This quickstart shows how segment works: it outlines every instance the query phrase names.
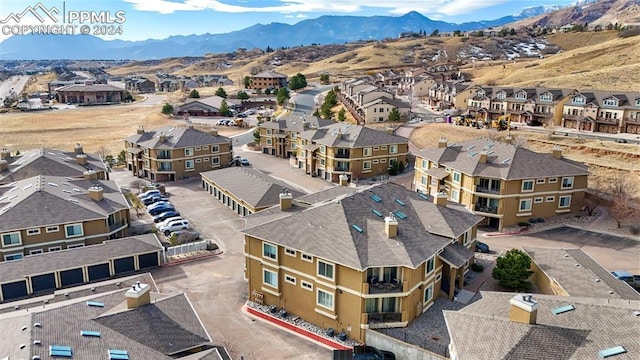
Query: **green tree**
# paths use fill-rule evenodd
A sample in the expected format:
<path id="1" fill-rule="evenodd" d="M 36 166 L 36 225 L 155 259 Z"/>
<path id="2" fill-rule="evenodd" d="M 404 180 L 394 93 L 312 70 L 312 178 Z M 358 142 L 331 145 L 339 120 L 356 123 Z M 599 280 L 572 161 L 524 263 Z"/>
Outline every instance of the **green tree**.
<path id="1" fill-rule="evenodd" d="M 289 82 L 289 87 L 293 90 L 301 89 L 307 86 L 307 82 L 306 78 L 303 74 L 299 73 L 298 73 L 292 77 Z"/>
<path id="2" fill-rule="evenodd" d="M 475 34 L 476 37 L 483 37 L 484 35 L 484 33 L 481 29 L 479 32 L 478 30 Z"/>
<path id="3" fill-rule="evenodd" d="M 193 89 L 189 94 L 189 98 L 200 98 L 200 96 L 199 92 L 195 89 Z"/>
<path id="4" fill-rule="evenodd" d="M 330 83 L 330 79 L 328 74 L 321 74 L 320 77 L 320 82 L 323 84 L 328 84 Z"/>
<path id="5" fill-rule="evenodd" d="M 265 94 L 267 95 L 270 95 L 272 92 L 270 88 L 268 88 L 265 90 Z"/>
<path id="6" fill-rule="evenodd" d="M 117 158 L 118 164 L 123 164 L 126 162 L 126 158 L 127 154 L 126 150 L 121 150 L 123 151 L 119 152 Z"/>
<path id="7" fill-rule="evenodd" d="M 3 101 L 4 107 L 7 108 L 11 107 L 13 103 L 13 99 L 8 97 L 6 97 Z"/>
<path id="8" fill-rule="evenodd" d="M 261 137 L 259 128 L 255 129 L 257 130 L 254 130 L 253 135 L 253 139 L 254 137 L 255 142 L 259 142 Z"/>
<path id="9" fill-rule="evenodd" d="M 500 285 L 508 289 L 519 291 L 527 290 L 531 287 L 531 283 L 528 280 L 533 273 L 530 269 L 531 265 L 531 259 L 525 252 L 515 249 L 513 249 L 508 251 L 505 255 L 497 258 L 496 265 L 492 273 L 493 278 L 499 281 Z"/>
<path id="10" fill-rule="evenodd" d="M 221 87 L 219 87 L 214 94 L 218 96 L 226 99 L 227 98 L 227 94 L 225 90 Z"/>
<path id="11" fill-rule="evenodd" d="M 316 117 L 320 117 L 321 116 L 320 109 L 318 108 L 316 108 L 313 113 L 312 115 Z"/>
<path id="12" fill-rule="evenodd" d="M 134 98 L 129 91 L 125 90 L 124 89 L 123 96 L 123 100 L 126 102 L 133 102 L 135 100 Z"/>
<path id="13" fill-rule="evenodd" d="M 288 89 L 285 87 L 281 87 L 277 92 L 276 98 L 277 102 L 278 105 L 281 106 L 290 98 L 290 95 Z"/>
<path id="14" fill-rule="evenodd" d="M 389 121 L 391 121 L 395 122 L 400 120 L 400 114 L 397 108 L 395 106 L 390 112 L 388 118 Z"/>
<path id="15" fill-rule="evenodd" d="M 514 36 L 517 34 L 515 29 L 513 28 L 511 28 L 509 34 L 509 35 Z"/>
<path id="16" fill-rule="evenodd" d="M 243 84 L 245 89 L 250 87 L 252 82 L 250 76 L 245 76 L 243 79 Z"/>
<path id="17" fill-rule="evenodd" d="M 250 98 L 250 96 L 246 93 L 248 92 L 242 91 L 238 91 L 236 95 L 238 99 L 242 100 L 246 100 Z"/>
<path id="18" fill-rule="evenodd" d="M 228 105 L 226 101 L 224 100 L 223 100 L 220 107 L 220 114 L 223 116 L 231 116 L 232 114 Z"/>
<path id="19" fill-rule="evenodd" d="M 338 113 L 338 121 L 343 122 L 346 120 L 346 111 L 343 107 Z"/>
<path id="20" fill-rule="evenodd" d="M 161 114 L 169 115 L 173 114 L 174 109 L 172 105 L 168 103 L 165 103 L 162 108 L 161 112 L 163 113 Z"/>
<path id="21" fill-rule="evenodd" d="M 439 31 L 438 29 L 434 29 L 431 34 L 430 36 L 432 37 L 436 37 L 439 36 Z"/>
<path id="22" fill-rule="evenodd" d="M 462 36 L 461 35 L 461 30 L 454 30 L 453 32 L 453 36 L 456 37 Z"/>

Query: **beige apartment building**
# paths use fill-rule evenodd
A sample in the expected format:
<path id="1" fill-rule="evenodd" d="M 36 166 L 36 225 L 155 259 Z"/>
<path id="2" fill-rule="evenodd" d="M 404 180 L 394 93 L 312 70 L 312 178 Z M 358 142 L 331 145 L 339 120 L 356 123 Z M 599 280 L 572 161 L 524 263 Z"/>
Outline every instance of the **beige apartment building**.
<path id="1" fill-rule="evenodd" d="M 275 119 L 258 124 L 258 128 L 260 133 L 260 144 L 263 153 L 275 156 L 281 158 L 288 158 L 295 157 L 297 152 L 297 138 L 300 133 L 307 130 L 320 128 L 334 123 L 334 121 L 329 119 L 324 119 L 310 115 L 294 115 L 283 118 Z"/>
<path id="2" fill-rule="evenodd" d="M 197 176 L 202 172 L 225 167 L 231 163 L 232 157 L 232 143 L 231 139 L 218 134 L 217 128 L 213 128 L 208 131 L 199 130 L 191 126 L 186 127 L 167 126 L 147 131 L 143 127 L 138 128 L 137 133 L 125 139 L 125 148 L 127 152 L 127 168 L 136 176 L 154 181 L 174 181 L 193 176 Z"/>
<path id="3" fill-rule="evenodd" d="M 129 204 L 115 182 L 99 180 L 95 177 L 95 173 L 88 173 L 85 179 L 75 179 L 67 177 L 49 176 L 36 176 L 0 186 L 0 261 L 19 260 L 25 256 L 102 243 L 104 240 L 113 239 L 125 236 L 129 223 Z"/>
<path id="4" fill-rule="evenodd" d="M 245 276 L 248 281 L 250 300 L 275 307 L 325 329 L 331 328 L 361 342 L 365 342 L 365 329 L 404 327 L 432 306 L 436 298 L 442 295 L 452 300 L 456 288 L 462 284 L 465 273 L 473 262 L 476 227 L 482 218 L 459 206 L 448 205 L 445 197 L 432 197 L 414 192 L 392 182 L 355 190 L 335 197 L 334 189 L 350 189 L 345 187 L 333 188 L 297 199 L 287 193 L 280 195 L 280 205 L 247 217 L 248 228 L 244 231 Z"/>
<path id="5" fill-rule="evenodd" d="M 497 229 L 528 221 L 533 218 L 545 218 L 564 213 L 579 212 L 583 206 L 589 172 L 585 165 L 563 158 L 561 147 L 555 147 L 552 154 L 537 153 L 519 146 L 488 139 L 475 139 L 454 144 L 447 144 L 446 138 L 441 138 L 437 147 L 419 150 L 416 155 L 414 187 L 418 192 L 432 195 L 444 192 L 451 201 L 462 204 L 474 213 L 486 217 L 485 224 Z"/>
<path id="6" fill-rule="evenodd" d="M 408 142 L 406 138 L 358 125 L 339 123 L 335 123 L 321 128 L 304 131 L 298 135 L 297 152 L 298 167 L 304 171 L 307 175 L 320 177 L 330 182 L 338 182 L 341 175 L 350 180 L 360 179 L 386 175 L 394 162 L 407 164 Z"/>
<path id="7" fill-rule="evenodd" d="M 591 132 L 616 133 L 625 133 L 640 134 L 640 93 L 634 92 L 586 91 L 576 91 L 570 95 L 569 101 L 564 104 L 564 108 L 562 112 L 562 126 Z"/>
<path id="8" fill-rule="evenodd" d="M 264 71 L 251 76 L 251 79 L 249 89 L 278 89 L 282 87 L 286 87 L 288 83 L 287 80 L 287 75 L 282 74 L 274 71 Z"/>

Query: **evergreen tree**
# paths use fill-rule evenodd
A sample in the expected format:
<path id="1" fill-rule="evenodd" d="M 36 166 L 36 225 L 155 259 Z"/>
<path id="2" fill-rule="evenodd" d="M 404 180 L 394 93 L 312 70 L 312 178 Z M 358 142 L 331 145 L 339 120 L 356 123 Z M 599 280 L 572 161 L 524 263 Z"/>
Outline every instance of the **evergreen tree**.
<path id="1" fill-rule="evenodd" d="M 523 291 L 530 288 L 531 284 L 528 280 L 533 273 L 530 269 L 531 267 L 531 259 L 525 252 L 515 249 L 513 249 L 508 251 L 505 255 L 497 258 L 496 265 L 492 273 L 492 276 L 499 281 L 500 285 L 512 290 L 519 291 Z"/>
<path id="2" fill-rule="evenodd" d="M 400 120 L 400 114 L 397 108 L 394 107 L 390 112 L 388 118 L 389 121 L 391 121 L 395 122 Z"/>
<path id="3" fill-rule="evenodd" d="M 346 111 L 343 107 L 338 113 L 338 121 L 343 122 L 346 120 Z"/>
<path id="4" fill-rule="evenodd" d="M 215 95 L 219 96 L 223 98 L 227 98 L 227 94 L 225 90 L 221 87 L 220 87 L 216 90 Z"/>
<path id="5" fill-rule="evenodd" d="M 174 109 L 172 105 L 168 103 L 165 103 L 162 108 L 161 112 L 163 113 L 161 114 L 169 115 L 173 114 Z"/>
<path id="6" fill-rule="evenodd" d="M 220 114 L 223 116 L 231 116 L 232 114 L 226 101 L 224 100 L 223 100 L 220 107 Z"/>
<path id="7" fill-rule="evenodd" d="M 196 89 L 194 89 L 190 92 L 189 97 L 190 98 L 200 98 L 200 94 L 199 93 Z"/>
<path id="8" fill-rule="evenodd" d="M 288 89 L 285 87 L 283 87 L 279 89 L 276 96 L 278 105 L 281 106 L 290 98 L 290 95 Z"/>

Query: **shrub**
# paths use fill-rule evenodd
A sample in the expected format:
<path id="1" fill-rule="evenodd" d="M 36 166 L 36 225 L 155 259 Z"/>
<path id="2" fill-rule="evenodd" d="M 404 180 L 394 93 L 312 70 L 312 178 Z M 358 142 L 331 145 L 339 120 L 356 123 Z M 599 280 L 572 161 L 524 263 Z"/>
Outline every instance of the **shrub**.
<path id="1" fill-rule="evenodd" d="M 630 232 L 635 235 L 636 235 L 640 234 L 640 225 L 632 225 L 630 228 Z"/>
<path id="2" fill-rule="evenodd" d="M 471 266 L 471 270 L 475 272 L 482 272 L 484 270 L 484 266 L 481 264 L 477 263 L 473 263 Z"/>
<path id="3" fill-rule="evenodd" d="M 530 223 L 528 222 L 522 221 L 518 223 L 518 226 L 523 227 L 529 227 L 530 225 Z"/>

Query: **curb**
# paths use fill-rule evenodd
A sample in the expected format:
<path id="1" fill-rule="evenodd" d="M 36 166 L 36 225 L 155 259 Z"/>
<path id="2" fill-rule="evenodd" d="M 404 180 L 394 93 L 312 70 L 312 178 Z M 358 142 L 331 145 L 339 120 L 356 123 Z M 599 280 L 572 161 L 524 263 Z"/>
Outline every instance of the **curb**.
<path id="1" fill-rule="evenodd" d="M 252 318 L 261 320 L 284 330 L 304 339 L 332 350 L 350 350 L 353 348 L 338 343 L 324 337 L 301 328 L 275 317 L 249 307 L 245 303 L 242 308 L 242 312 Z"/>
<path id="2" fill-rule="evenodd" d="M 192 261 L 210 258 L 215 256 L 218 255 L 222 254 L 222 251 L 218 252 L 215 252 L 208 254 L 198 256 L 190 257 L 183 259 L 173 261 L 166 263 L 162 265 L 164 267 L 173 266 L 181 264 Z"/>

